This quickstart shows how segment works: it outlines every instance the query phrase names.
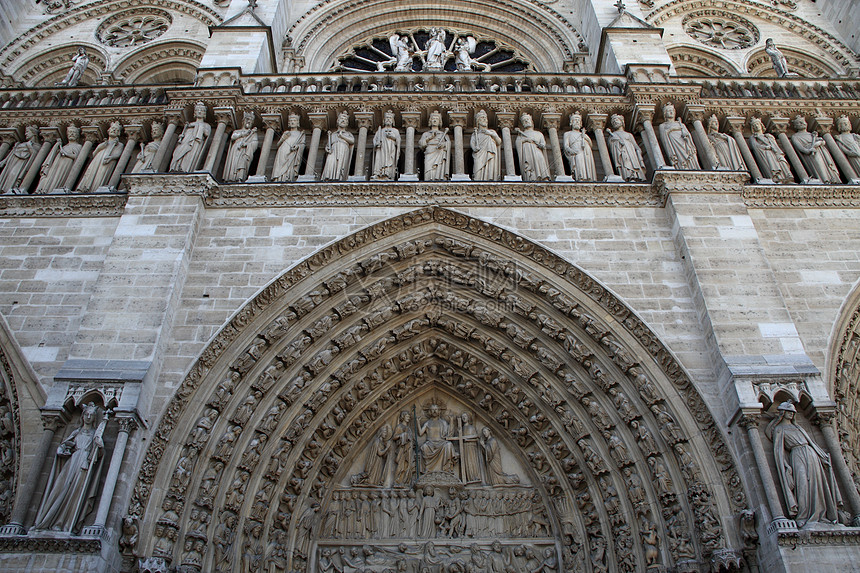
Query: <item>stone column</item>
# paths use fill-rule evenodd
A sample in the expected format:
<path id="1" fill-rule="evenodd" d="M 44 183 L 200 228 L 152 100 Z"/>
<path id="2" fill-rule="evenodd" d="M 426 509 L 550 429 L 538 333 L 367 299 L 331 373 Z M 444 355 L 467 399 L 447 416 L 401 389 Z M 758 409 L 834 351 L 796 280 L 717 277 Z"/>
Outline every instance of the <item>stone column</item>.
<path id="1" fill-rule="evenodd" d="M 46 460 L 50 452 L 55 432 L 67 422 L 64 411 L 42 411 L 42 421 L 44 429 L 27 479 L 23 480 L 10 519 L 9 524 L 0 528 L 0 533 L 4 534 L 21 535 L 25 534 L 24 523 L 31 507 L 32 499 Z"/>
<path id="2" fill-rule="evenodd" d="M 801 183 L 805 184 L 809 182 L 810 178 L 805 169 L 794 148 L 786 134 L 786 129 L 788 125 L 789 119 L 782 117 L 771 117 L 768 122 L 768 129 L 773 132 L 777 133 L 777 138 L 785 154 Z"/>
<path id="3" fill-rule="evenodd" d="M 860 526 L 860 497 L 844 458 L 838 437 L 832 423 L 835 413 L 832 409 L 816 408 L 814 421 L 820 428 L 841 490 L 847 499 L 852 514 L 852 526 Z"/>
<path id="4" fill-rule="evenodd" d="M 127 136 L 127 140 L 122 153 L 116 165 L 113 173 L 107 185 L 110 189 L 116 189 L 121 177 L 127 166 L 138 141 L 143 139 L 142 132 L 143 126 L 139 124 L 131 124 L 124 127 Z"/>
<path id="5" fill-rule="evenodd" d="M 175 135 L 180 119 L 179 114 L 171 114 L 167 119 L 167 125 L 160 145 L 152 162 L 152 166 L 157 170 L 162 172 L 167 170 L 169 161 L 172 156 L 173 139 Z M 154 170 L 144 170 L 144 172 L 154 172 Z"/>
<path id="6" fill-rule="evenodd" d="M 704 158 L 707 168 L 711 170 L 717 170 L 719 166 L 717 157 L 703 124 L 704 114 L 704 106 L 694 105 L 687 105 L 685 109 L 684 122 L 693 124 L 695 135 L 694 139 L 700 157 Z"/>
<path id="7" fill-rule="evenodd" d="M 771 521 L 785 520 L 777 489 L 771 472 L 761 438 L 759 427 L 760 423 L 760 413 L 743 412 L 737 423 L 746 430 L 757 468 L 758 473 L 765 491 L 766 502 L 771 515 Z"/>
<path id="8" fill-rule="evenodd" d="M 81 130 L 85 140 L 69 173 L 63 186 L 66 189 L 74 189 L 78 178 L 88 160 L 93 147 L 96 141 L 102 137 L 98 126 L 82 126 Z"/>
<path id="9" fill-rule="evenodd" d="M 511 134 L 511 130 L 514 126 L 516 118 L 516 114 L 511 112 L 496 112 L 497 125 L 500 127 L 503 144 L 503 153 L 505 164 L 505 174 L 503 178 L 504 181 L 522 181 L 522 177 L 516 174 L 516 167 L 513 152 L 513 144 Z"/>
<path id="10" fill-rule="evenodd" d="M 406 128 L 404 167 L 403 173 L 399 176 L 399 181 L 419 181 L 418 175 L 415 172 L 415 136 L 416 130 L 420 125 L 421 112 L 417 111 L 403 111 L 401 114 L 403 124 Z"/>
<path id="11" fill-rule="evenodd" d="M 208 172 L 215 178 L 220 165 L 215 165 L 219 160 L 226 142 L 226 130 L 228 126 L 232 128 L 236 125 L 235 118 L 235 110 L 231 107 L 225 106 L 214 108 L 214 112 L 217 122 L 216 130 L 209 143 L 209 151 L 202 169 L 202 171 Z"/>
<path id="12" fill-rule="evenodd" d="M 39 175 L 42 166 L 56 141 L 61 141 L 60 130 L 55 126 L 40 129 L 40 133 L 43 141 L 34 161 L 30 167 L 21 183 L 17 188 L 17 192 L 21 194 L 27 194 L 29 189 Z"/>
<path id="13" fill-rule="evenodd" d="M 552 158 L 554 165 L 553 170 L 555 174 L 555 181 L 562 181 L 566 182 L 573 181 L 573 178 L 565 173 L 564 165 L 558 133 L 561 121 L 561 114 L 557 112 L 546 112 L 542 114 L 543 125 L 547 130 L 549 135 Z"/>
<path id="14" fill-rule="evenodd" d="M 134 431 L 138 425 L 134 415 L 125 415 L 117 418 L 119 428 L 108 471 L 104 479 L 104 483 L 95 519 L 92 526 L 83 528 L 82 535 L 101 535 L 105 528 L 115 488 L 119 475 L 130 433 Z"/>
<path id="15" fill-rule="evenodd" d="M 19 139 L 17 129 L 13 128 L 0 128 L 0 140 L 3 140 L 0 144 L 0 160 L 3 160 L 11 148 Z"/>
<path id="16" fill-rule="evenodd" d="M 280 113 L 267 113 L 262 115 L 262 121 L 266 128 L 266 132 L 258 162 L 256 173 L 248 178 L 246 182 L 263 182 L 267 181 L 267 177 L 266 173 L 274 139 L 276 132 L 282 128 L 282 119 Z"/>
<path id="17" fill-rule="evenodd" d="M 313 129 L 308 154 L 306 169 L 304 175 L 298 176 L 298 182 L 311 182 L 317 180 L 317 174 L 315 170 L 322 130 L 327 128 L 328 114 L 322 111 L 307 113 Z"/>
<path id="18" fill-rule="evenodd" d="M 622 182 L 623 178 L 615 173 L 606 142 L 604 129 L 608 118 L 608 114 L 589 113 L 586 117 L 588 129 L 593 131 L 604 173 L 604 181 L 611 182 Z"/>
<path id="19" fill-rule="evenodd" d="M 359 128 L 358 136 L 356 142 L 356 155 L 353 176 L 349 177 L 347 181 L 367 181 L 365 169 L 365 161 L 368 131 L 372 127 L 374 112 L 363 111 L 363 112 L 355 112 L 356 122 Z"/>
<path id="20" fill-rule="evenodd" d="M 831 117 L 821 116 L 813 119 L 813 125 L 821 135 L 825 141 L 829 152 L 850 184 L 860 184 L 860 179 L 848 160 L 833 138 L 831 131 L 834 121 Z"/>
<path id="21" fill-rule="evenodd" d="M 658 141 L 652 122 L 655 106 L 653 105 L 637 105 L 634 112 L 634 119 L 633 124 L 641 123 L 642 128 L 645 134 L 644 138 L 646 146 L 648 150 L 648 157 L 654 170 L 671 168 L 667 166 Z"/>
<path id="22" fill-rule="evenodd" d="M 763 176 L 750 150 L 746 139 L 743 134 L 743 127 L 746 121 L 746 117 L 733 117 L 725 117 L 725 121 L 724 130 L 731 132 L 741 152 L 743 158 L 751 174 L 753 181 L 757 183 L 763 180 Z"/>
<path id="23" fill-rule="evenodd" d="M 449 111 L 449 125 L 454 128 L 454 169 L 451 177 L 451 181 L 470 181 L 471 177 L 465 173 L 465 166 L 464 145 L 463 128 L 466 126 L 467 112 L 457 111 Z"/>

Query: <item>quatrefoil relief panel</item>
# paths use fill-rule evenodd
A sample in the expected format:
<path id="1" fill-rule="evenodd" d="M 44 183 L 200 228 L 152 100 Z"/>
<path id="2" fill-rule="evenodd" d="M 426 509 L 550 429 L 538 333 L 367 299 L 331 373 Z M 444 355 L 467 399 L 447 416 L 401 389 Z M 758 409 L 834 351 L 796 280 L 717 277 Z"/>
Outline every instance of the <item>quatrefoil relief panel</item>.
<path id="1" fill-rule="evenodd" d="M 114 15 L 103 21 L 96 31 L 96 36 L 101 43 L 116 48 L 133 48 L 148 42 L 162 35 L 169 27 L 172 22 L 170 14 L 165 11 L 154 9 L 147 9 L 143 10 L 129 10 Z"/>
<path id="2" fill-rule="evenodd" d="M 712 13 L 712 11 L 702 11 L 687 16 L 682 23 L 687 34 L 703 44 L 720 49 L 735 50 L 748 48 L 759 42 L 760 34 L 756 26 L 746 19 L 737 16 L 724 13 Z"/>

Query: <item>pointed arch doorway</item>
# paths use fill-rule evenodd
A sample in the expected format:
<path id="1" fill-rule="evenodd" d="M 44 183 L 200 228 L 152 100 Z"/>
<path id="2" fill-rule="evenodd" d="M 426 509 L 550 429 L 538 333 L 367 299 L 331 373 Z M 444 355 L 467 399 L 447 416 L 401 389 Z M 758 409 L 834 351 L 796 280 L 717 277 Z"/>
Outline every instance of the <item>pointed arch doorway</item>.
<path id="1" fill-rule="evenodd" d="M 432 206 L 381 222 L 322 249 L 271 283 L 232 318 L 192 367 L 161 419 L 139 475 L 128 513 L 139 521 L 145 556 L 204 571 L 402 571 L 431 572 L 525 570 L 536 563 L 546 571 L 640 571 L 670 566 L 680 571 L 740 567 L 740 541 L 735 519 L 747 505 L 737 468 L 701 397 L 669 351 L 621 301 L 575 266 L 516 234 L 450 210 Z"/>

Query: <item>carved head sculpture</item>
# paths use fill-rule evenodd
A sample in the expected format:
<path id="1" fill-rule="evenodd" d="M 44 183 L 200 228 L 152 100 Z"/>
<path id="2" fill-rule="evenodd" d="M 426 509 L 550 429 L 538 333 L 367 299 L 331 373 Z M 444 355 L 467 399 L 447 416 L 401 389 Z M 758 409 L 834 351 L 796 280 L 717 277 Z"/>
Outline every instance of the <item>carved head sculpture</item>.
<path id="1" fill-rule="evenodd" d="M 528 129 L 533 129 L 534 125 L 531 115 L 524 113 L 520 117 L 520 123 L 523 128 Z"/>
<path id="2" fill-rule="evenodd" d="M 481 431 L 482 435 L 485 439 L 489 439 L 491 436 L 491 431 L 489 427 L 485 426 L 486 427 L 483 427 Z"/>
<path id="3" fill-rule="evenodd" d="M 399 422 L 403 424 L 407 424 L 409 423 L 411 419 L 411 415 L 410 414 L 407 410 L 402 410 L 399 416 Z"/>
<path id="4" fill-rule="evenodd" d="M 153 140 L 161 139 L 164 133 L 164 124 L 160 122 L 154 122 L 151 126 L 151 132 Z"/>
<path id="5" fill-rule="evenodd" d="M 245 129 L 250 129 L 253 124 L 255 119 L 255 115 L 253 111 L 249 111 L 244 113 L 243 118 L 243 125 Z"/>
<path id="6" fill-rule="evenodd" d="M 383 121 L 383 125 L 387 127 L 393 127 L 395 120 L 395 113 L 391 110 L 387 110 L 384 114 Z"/>
<path id="7" fill-rule="evenodd" d="M 430 113 L 429 119 L 429 124 L 431 128 L 438 128 L 442 126 L 442 114 L 437 110 Z"/>
<path id="8" fill-rule="evenodd" d="M 497 553 L 501 553 L 502 549 L 502 547 L 500 541 L 496 540 L 494 540 L 491 546 L 493 551 Z"/>
<path id="9" fill-rule="evenodd" d="M 114 139 L 119 137 L 122 132 L 122 126 L 120 122 L 112 122 L 108 130 L 109 137 Z"/>
<path id="10" fill-rule="evenodd" d="M 347 112 L 343 110 L 338 116 L 337 120 L 337 124 L 336 124 L 339 129 L 346 129 L 349 123 L 349 116 Z"/>
<path id="11" fill-rule="evenodd" d="M 781 403 L 778 407 L 778 411 L 780 412 L 782 419 L 793 420 L 796 414 L 797 410 L 792 401 L 789 400 Z"/>
<path id="12" fill-rule="evenodd" d="M 670 102 L 664 105 L 662 109 L 663 109 L 663 116 L 665 121 L 674 121 L 676 117 L 676 110 L 674 105 Z"/>
<path id="13" fill-rule="evenodd" d="M 582 115 L 578 111 L 571 114 L 570 119 L 570 125 L 573 130 L 580 130 L 582 127 Z"/>
<path id="14" fill-rule="evenodd" d="M 440 409 L 438 404 L 433 403 L 429 406 L 428 410 L 428 414 L 430 418 L 435 418 L 433 419 L 439 418 L 440 414 Z"/>
<path id="15" fill-rule="evenodd" d="M 753 134 L 764 134 L 764 127 L 761 119 L 757 117 L 750 118 L 750 127 Z"/>
<path id="16" fill-rule="evenodd" d="M 99 412 L 100 408 L 96 406 L 94 402 L 88 402 L 82 406 L 82 420 L 85 425 L 94 425 L 97 419 Z"/>
<path id="17" fill-rule="evenodd" d="M 719 132 L 719 118 L 713 113 L 708 120 L 708 127 L 709 131 L 714 132 Z"/>
<path id="18" fill-rule="evenodd" d="M 772 38 L 768 38 L 767 40 L 766 38 L 766 48 L 774 48 L 775 46 L 774 41 Z"/>
<path id="19" fill-rule="evenodd" d="M 624 131 L 624 117 L 618 114 L 613 114 L 610 119 L 610 125 L 613 131 Z"/>
<path id="20" fill-rule="evenodd" d="M 77 126 L 73 125 L 69 125 L 66 131 L 67 137 L 70 142 L 74 142 L 79 140 L 81 131 Z"/>
<path id="21" fill-rule="evenodd" d="M 801 132 L 807 130 L 807 123 L 804 117 L 798 114 L 792 121 L 792 125 L 795 131 Z"/>
<path id="22" fill-rule="evenodd" d="M 472 416 L 470 412 L 466 411 L 461 414 L 461 418 L 464 425 L 473 423 L 472 422 Z"/>
<path id="23" fill-rule="evenodd" d="M 300 116 L 294 113 L 290 113 L 288 117 L 288 127 L 291 129 L 298 129 L 300 124 Z"/>
<path id="24" fill-rule="evenodd" d="M 201 120 L 205 119 L 207 111 L 206 105 L 203 101 L 199 101 L 195 104 L 194 111 L 194 115 L 197 120 Z"/>
<path id="25" fill-rule="evenodd" d="M 426 485 L 423 490 L 423 496 L 428 497 L 432 497 L 434 494 L 434 489 L 431 485 Z"/>
<path id="26" fill-rule="evenodd" d="M 839 133 L 847 133 L 851 132 L 851 128 L 852 128 L 850 119 L 845 115 L 841 115 L 836 121 L 836 126 Z"/>
<path id="27" fill-rule="evenodd" d="M 380 429 L 378 434 L 380 438 L 386 441 L 390 439 L 392 434 L 391 426 L 385 423 Z"/>
<path id="28" fill-rule="evenodd" d="M 488 124 L 488 118 L 487 113 L 483 110 L 479 110 L 475 116 L 475 121 L 476 125 L 480 128 L 487 128 Z"/>
<path id="29" fill-rule="evenodd" d="M 39 134 L 39 129 L 36 125 L 31 125 L 26 128 L 25 133 L 27 139 L 33 141 L 38 140 Z"/>

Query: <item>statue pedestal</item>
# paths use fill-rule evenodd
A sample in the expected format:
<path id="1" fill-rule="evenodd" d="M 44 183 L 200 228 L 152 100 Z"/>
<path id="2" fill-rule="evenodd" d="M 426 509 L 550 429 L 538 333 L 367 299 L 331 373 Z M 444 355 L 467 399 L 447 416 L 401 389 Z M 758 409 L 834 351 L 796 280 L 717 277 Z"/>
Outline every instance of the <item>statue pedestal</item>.
<path id="1" fill-rule="evenodd" d="M 247 178 L 246 183 L 264 183 L 268 181 L 265 175 L 252 175 Z"/>
<path id="2" fill-rule="evenodd" d="M 503 181 L 508 182 L 522 182 L 523 180 L 521 176 L 517 175 L 506 175 L 503 177 Z"/>
<path id="3" fill-rule="evenodd" d="M 465 174 L 452 174 L 451 179 L 449 179 L 453 182 L 466 181 L 471 181 L 471 177 L 469 175 Z"/>
<path id="4" fill-rule="evenodd" d="M 399 177 L 398 181 L 407 182 L 415 182 L 419 181 L 418 175 L 416 174 L 403 174 Z"/>
<path id="5" fill-rule="evenodd" d="M 568 175 L 559 175 L 555 177 L 554 181 L 557 182 L 574 182 L 574 180 L 572 176 Z"/>

